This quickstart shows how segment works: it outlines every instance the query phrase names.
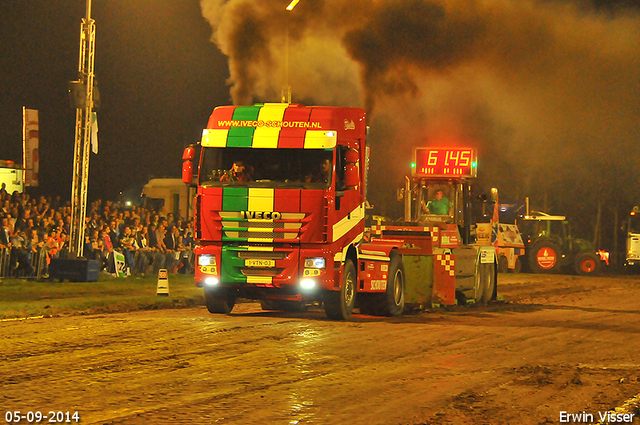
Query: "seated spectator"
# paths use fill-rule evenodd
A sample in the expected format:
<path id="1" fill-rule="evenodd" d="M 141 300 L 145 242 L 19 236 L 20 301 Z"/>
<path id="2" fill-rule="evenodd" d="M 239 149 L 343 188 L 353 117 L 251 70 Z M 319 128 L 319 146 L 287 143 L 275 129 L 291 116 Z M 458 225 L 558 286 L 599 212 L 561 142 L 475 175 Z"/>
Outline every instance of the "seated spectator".
<path id="1" fill-rule="evenodd" d="M 120 238 L 119 242 L 120 248 L 124 254 L 126 263 L 130 270 L 134 270 L 135 266 L 134 258 L 137 247 L 136 239 L 132 233 L 130 226 L 125 226 L 123 229 L 123 233 Z"/>
<path id="2" fill-rule="evenodd" d="M 11 254 L 12 275 L 25 275 L 30 276 L 34 274 L 34 270 L 30 262 L 30 258 L 29 256 L 31 248 L 30 245 L 27 249 L 26 240 L 26 235 L 22 232 L 18 232 L 13 236 L 11 238 Z"/>

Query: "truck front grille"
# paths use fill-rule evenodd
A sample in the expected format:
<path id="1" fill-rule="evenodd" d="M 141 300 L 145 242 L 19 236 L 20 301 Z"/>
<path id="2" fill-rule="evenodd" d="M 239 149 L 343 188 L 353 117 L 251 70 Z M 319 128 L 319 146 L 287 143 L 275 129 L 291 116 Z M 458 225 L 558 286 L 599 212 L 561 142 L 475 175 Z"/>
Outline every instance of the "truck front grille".
<path id="1" fill-rule="evenodd" d="M 238 251 L 237 256 L 240 259 L 265 259 L 280 260 L 285 258 L 288 254 L 283 251 Z"/>
<path id="2" fill-rule="evenodd" d="M 279 275 L 285 269 L 281 268 L 241 268 L 240 271 L 244 276 L 269 276 L 274 277 Z"/>

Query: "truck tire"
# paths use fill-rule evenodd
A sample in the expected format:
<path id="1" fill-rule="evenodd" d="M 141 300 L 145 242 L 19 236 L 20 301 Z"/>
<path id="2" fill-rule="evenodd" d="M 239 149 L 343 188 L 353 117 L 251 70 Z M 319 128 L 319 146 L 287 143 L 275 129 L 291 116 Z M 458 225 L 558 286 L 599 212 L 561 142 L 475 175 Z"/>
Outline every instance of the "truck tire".
<path id="1" fill-rule="evenodd" d="M 393 251 L 390 255 L 389 273 L 388 273 L 386 293 L 380 295 L 384 295 L 385 299 L 384 305 L 381 313 L 386 316 L 400 316 L 403 312 L 405 301 L 405 272 L 402 257 Z"/>
<path id="2" fill-rule="evenodd" d="M 204 293 L 207 310 L 211 313 L 216 314 L 229 314 L 232 310 L 235 304 L 236 298 L 236 288 L 205 288 Z"/>
<path id="3" fill-rule="evenodd" d="M 508 266 L 508 260 L 506 256 L 501 254 L 498 260 L 498 272 L 501 273 L 506 273 L 509 271 Z"/>
<path id="4" fill-rule="evenodd" d="M 399 254 L 392 252 L 390 256 L 389 270 L 387 280 L 386 293 L 365 293 L 359 294 L 358 299 L 360 306 L 360 312 L 363 314 L 379 316 L 389 316 L 393 317 L 401 315 L 404 309 L 405 301 L 405 273 L 402 258 Z"/>
<path id="5" fill-rule="evenodd" d="M 575 260 L 574 264 L 576 273 L 583 276 L 594 275 L 599 274 L 601 267 L 601 261 L 595 253 L 585 252 L 578 255 Z"/>
<path id="6" fill-rule="evenodd" d="M 334 320 L 346 320 L 350 318 L 355 304 L 356 287 L 357 281 L 356 268 L 351 260 L 347 259 L 344 265 L 341 289 L 337 291 L 325 291 L 324 298 L 325 312 L 328 318 Z"/>
<path id="7" fill-rule="evenodd" d="M 561 266 L 561 251 L 559 246 L 553 241 L 541 241 L 536 243 L 535 243 L 528 253 L 529 265 L 533 273 L 555 273 L 559 271 Z"/>

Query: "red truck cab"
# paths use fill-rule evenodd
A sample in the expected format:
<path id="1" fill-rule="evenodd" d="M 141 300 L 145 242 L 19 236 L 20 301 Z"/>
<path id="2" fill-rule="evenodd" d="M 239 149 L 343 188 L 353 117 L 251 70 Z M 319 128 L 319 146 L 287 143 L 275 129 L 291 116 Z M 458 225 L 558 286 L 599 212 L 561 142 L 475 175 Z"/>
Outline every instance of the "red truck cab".
<path id="1" fill-rule="evenodd" d="M 264 306 L 274 305 L 283 309 L 296 309 L 311 300 L 321 299 L 330 318 L 348 318 L 354 305 L 356 286 L 357 247 L 364 237 L 364 195 L 366 152 L 365 112 L 361 109 L 344 107 L 311 107 L 294 104 L 264 104 L 251 106 L 225 106 L 215 108 L 202 135 L 195 203 L 195 231 L 198 242 L 195 277 L 196 285 L 204 287 L 207 307 L 213 313 L 230 313 L 237 297 L 262 300 Z M 183 157 L 183 181 L 192 183 L 194 148 L 187 148 Z M 377 255 L 388 261 L 390 248 L 387 243 Z"/>

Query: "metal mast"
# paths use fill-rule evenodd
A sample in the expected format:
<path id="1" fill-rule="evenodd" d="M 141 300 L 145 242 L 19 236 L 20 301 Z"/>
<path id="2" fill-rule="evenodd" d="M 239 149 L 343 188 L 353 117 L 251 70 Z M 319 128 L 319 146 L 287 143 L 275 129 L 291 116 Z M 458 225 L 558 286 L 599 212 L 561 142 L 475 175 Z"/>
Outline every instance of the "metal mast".
<path id="1" fill-rule="evenodd" d="M 69 249 L 72 257 L 82 257 L 84 245 L 84 232 L 86 212 L 89 165 L 89 156 L 91 140 L 94 82 L 95 38 L 95 22 L 91 17 L 91 0 L 87 0 L 86 7 L 86 18 L 82 19 L 80 38 L 79 63 L 79 79 L 86 91 L 86 102 L 83 106 L 76 109 L 76 118 L 74 162 L 71 205 L 72 209 L 72 219 L 71 223 Z"/>

